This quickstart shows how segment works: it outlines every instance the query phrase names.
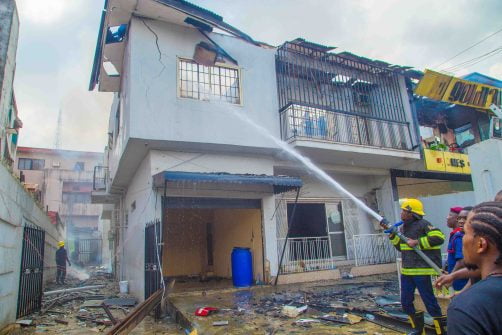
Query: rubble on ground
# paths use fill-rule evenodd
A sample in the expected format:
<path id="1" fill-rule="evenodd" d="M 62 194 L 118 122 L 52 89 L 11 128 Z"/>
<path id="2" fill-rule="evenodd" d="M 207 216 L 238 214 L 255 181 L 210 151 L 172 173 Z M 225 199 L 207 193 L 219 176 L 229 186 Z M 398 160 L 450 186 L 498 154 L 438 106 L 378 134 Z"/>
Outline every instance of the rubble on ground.
<path id="1" fill-rule="evenodd" d="M 100 267 L 88 267 L 87 271 L 89 278 L 83 280 L 67 277 L 65 285 L 50 283 L 45 287 L 45 292 L 51 292 L 51 294 L 43 296 L 41 311 L 17 321 L 22 326 L 13 330 L 10 334 L 81 334 L 106 333 L 114 324 L 125 317 L 137 304 L 137 299 L 132 296 L 120 293 L 118 283 L 113 279 L 112 275 Z M 155 330 L 171 329 L 173 332 L 162 332 L 166 334 L 182 334 L 172 322 L 157 327 L 153 321 L 148 318 L 134 332 L 138 334 L 155 334 Z M 65 289 L 74 289 L 80 288 L 69 292 Z"/>

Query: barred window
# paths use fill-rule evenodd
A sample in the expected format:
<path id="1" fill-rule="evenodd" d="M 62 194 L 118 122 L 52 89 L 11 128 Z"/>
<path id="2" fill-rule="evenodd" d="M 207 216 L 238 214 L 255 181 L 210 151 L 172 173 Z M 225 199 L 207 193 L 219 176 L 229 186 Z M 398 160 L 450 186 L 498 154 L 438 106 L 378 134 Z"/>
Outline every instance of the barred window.
<path id="1" fill-rule="evenodd" d="M 180 97 L 189 98 L 200 100 L 220 100 L 235 104 L 240 104 L 241 100 L 240 96 L 239 69 L 217 66 L 204 66 L 190 60 L 180 59 L 179 62 Z"/>

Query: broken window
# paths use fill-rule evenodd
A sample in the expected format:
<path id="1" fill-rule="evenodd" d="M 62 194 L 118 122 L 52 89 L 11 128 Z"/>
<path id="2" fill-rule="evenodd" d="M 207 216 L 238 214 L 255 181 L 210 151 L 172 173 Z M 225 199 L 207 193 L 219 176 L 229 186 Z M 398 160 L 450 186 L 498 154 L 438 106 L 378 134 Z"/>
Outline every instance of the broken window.
<path id="1" fill-rule="evenodd" d="M 45 160 L 41 159 L 37 159 L 19 158 L 18 165 L 18 169 L 21 170 L 43 170 L 45 165 Z"/>
<path id="2" fill-rule="evenodd" d="M 457 128 L 454 130 L 456 141 L 458 146 L 464 148 L 475 143 L 475 136 L 473 130 L 472 124 L 470 123 L 469 123 Z"/>
<path id="3" fill-rule="evenodd" d="M 106 37 L 106 44 L 114 43 L 118 43 L 123 41 L 125 37 L 127 29 L 127 24 L 123 24 L 118 26 L 108 27 Z"/>
<path id="4" fill-rule="evenodd" d="M 292 223 L 291 221 L 292 211 L 294 204 L 290 203 L 287 206 L 288 222 L 290 222 L 290 245 L 294 246 L 292 253 L 293 259 L 317 259 L 343 257 L 344 258 L 346 254 L 346 247 L 344 226 L 342 212 L 340 203 L 298 203 Z"/>
<path id="5" fill-rule="evenodd" d="M 239 69 L 220 66 L 205 66 L 190 60 L 180 59 L 178 64 L 179 68 L 179 81 L 180 97 L 189 98 L 200 100 L 215 100 L 224 101 L 235 104 L 241 104 L 239 76 Z"/>
<path id="6" fill-rule="evenodd" d="M 113 63 L 109 61 L 105 61 L 104 63 L 103 61 L 103 68 L 108 77 L 119 77 L 120 75 L 120 74 L 117 69 Z"/>

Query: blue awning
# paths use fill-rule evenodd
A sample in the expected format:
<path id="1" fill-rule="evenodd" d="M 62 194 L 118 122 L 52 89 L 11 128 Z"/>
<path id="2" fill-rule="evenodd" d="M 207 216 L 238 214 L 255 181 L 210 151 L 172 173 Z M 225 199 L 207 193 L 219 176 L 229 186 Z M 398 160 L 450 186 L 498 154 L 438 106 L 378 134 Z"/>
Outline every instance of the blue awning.
<path id="1" fill-rule="evenodd" d="M 165 182 L 189 181 L 199 183 L 227 183 L 247 185 L 268 185 L 273 186 L 274 193 L 276 194 L 285 192 L 302 187 L 303 183 L 300 178 L 285 176 L 272 176 L 266 175 L 244 174 L 216 173 L 202 173 L 194 172 L 172 171 L 165 171 L 153 176 L 155 185 L 159 187 L 164 185 Z"/>

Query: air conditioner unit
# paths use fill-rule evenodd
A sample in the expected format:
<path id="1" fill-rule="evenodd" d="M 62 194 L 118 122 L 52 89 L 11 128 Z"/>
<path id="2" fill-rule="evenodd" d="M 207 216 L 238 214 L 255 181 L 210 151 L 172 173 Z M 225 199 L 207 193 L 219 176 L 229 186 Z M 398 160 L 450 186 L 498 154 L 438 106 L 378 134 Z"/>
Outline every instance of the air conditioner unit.
<path id="1" fill-rule="evenodd" d="M 56 161 L 52 162 L 52 167 L 57 168 L 61 167 L 60 166 L 60 162 Z"/>

